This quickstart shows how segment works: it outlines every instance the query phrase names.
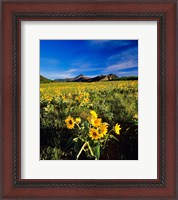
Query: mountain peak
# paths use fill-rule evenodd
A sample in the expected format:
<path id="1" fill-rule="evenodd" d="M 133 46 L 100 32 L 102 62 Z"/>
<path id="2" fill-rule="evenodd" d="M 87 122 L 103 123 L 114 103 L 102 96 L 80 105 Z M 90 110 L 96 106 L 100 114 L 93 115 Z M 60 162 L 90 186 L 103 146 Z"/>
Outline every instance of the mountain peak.
<path id="1" fill-rule="evenodd" d="M 83 74 L 80 74 L 74 78 L 81 78 L 85 76 Z"/>

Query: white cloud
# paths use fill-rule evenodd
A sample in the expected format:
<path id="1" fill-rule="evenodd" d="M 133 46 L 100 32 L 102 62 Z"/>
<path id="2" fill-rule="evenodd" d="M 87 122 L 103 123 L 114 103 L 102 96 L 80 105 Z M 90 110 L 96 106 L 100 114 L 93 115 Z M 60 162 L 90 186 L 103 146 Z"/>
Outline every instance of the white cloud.
<path id="1" fill-rule="evenodd" d="M 136 47 L 137 48 L 132 48 L 125 51 L 122 51 L 117 54 L 113 55 L 108 58 L 108 63 L 114 62 L 119 60 L 123 60 L 123 61 L 127 59 L 128 61 L 128 59 L 131 60 L 137 59 L 138 55 L 138 48 Z"/>
<path id="2" fill-rule="evenodd" d="M 76 69 L 70 69 L 66 71 L 66 73 L 70 73 L 77 72 L 78 71 L 77 67 Z"/>
<path id="3" fill-rule="evenodd" d="M 138 71 L 136 70 L 132 71 L 128 71 L 118 72 L 117 75 L 121 77 L 124 76 L 138 76 Z"/>
<path id="4" fill-rule="evenodd" d="M 90 69 L 93 67 L 95 67 L 101 63 L 94 62 L 88 62 L 89 58 L 81 58 L 83 59 L 73 60 L 71 63 L 71 65 L 74 67 L 78 67 L 76 68 L 84 70 L 86 68 L 87 69 L 91 68 Z M 91 61 L 91 59 L 89 60 Z"/>
<path id="5" fill-rule="evenodd" d="M 91 72 L 92 72 L 100 70 L 103 70 L 103 68 L 99 67 L 96 66 L 100 64 L 101 63 L 89 63 L 83 59 L 79 60 L 77 60 L 72 62 L 72 66 L 74 67 L 78 67 L 74 69 L 80 73 Z"/>
<path id="6" fill-rule="evenodd" d="M 107 73 L 115 73 L 120 71 L 120 70 L 132 68 L 137 67 L 137 61 L 133 60 L 127 60 L 129 61 L 121 62 L 117 63 L 109 66 L 105 68 L 104 72 Z"/>
<path id="7" fill-rule="evenodd" d="M 80 68 L 79 70 L 83 72 L 81 73 L 86 72 L 92 72 L 104 69 L 102 68 L 97 67 L 99 68 L 95 67 L 95 68 L 90 67 L 92 68 L 88 68 L 86 69 Z"/>
<path id="8" fill-rule="evenodd" d="M 54 80 L 55 79 L 56 79 L 71 78 L 75 76 L 76 72 L 79 70 L 77 69 L 68 69 L 70 70 L 60 71 L 51 71 L 53 72 L 47 71 L 43 72 L 42 70 L 41 74 L 47 78 Z"/>
<path id="9" fill-rule="evenodd" d="M 73 77 L 73 73 L 72 72 L 68 72 L 67 71 L 63 72 L 47 72 L 41 73 L 42 75 L 43 76 L 50 79 L 55 80 L 53 79 L 58 79 L 69 78 Z"/>

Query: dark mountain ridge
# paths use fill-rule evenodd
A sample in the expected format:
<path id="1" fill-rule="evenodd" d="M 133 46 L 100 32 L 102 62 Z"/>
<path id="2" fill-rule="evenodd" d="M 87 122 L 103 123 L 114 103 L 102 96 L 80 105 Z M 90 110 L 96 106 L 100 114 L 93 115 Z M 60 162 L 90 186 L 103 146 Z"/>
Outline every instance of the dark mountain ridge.
<path id="1" fill-rule="evenodd" d="M 81 74 L 73 78 L 58 79 L 52 80 L 49 79 L 44 77 L 45 76 L 40 75 L 40 83 L 44 83 L 57 82 L 91 82 L 108 81 L 114 81 L 121 80 L 119 81 L 130 80 L 138 80 L 138 76 L 134 76 L 120 77 L 116 76 L 118 75 L 112 74 L 104 75 L 100 75 L 90 78 L 92 77 L 83 76 L 85 75 Z"/>
<path id="2" fill-rule="evenodd" d="M 73 78 L 60 79 L 56 79 L 53 81 L 60 82 L 93 82 L 104 81 L 108 81 L 113 80 L 118 78 L 119 77 L 114 74 L 105 75 L 101 75 L 94 77 L 90 78 L 92 77 L 83 76 L 85 75 L 81 74 Z"/>

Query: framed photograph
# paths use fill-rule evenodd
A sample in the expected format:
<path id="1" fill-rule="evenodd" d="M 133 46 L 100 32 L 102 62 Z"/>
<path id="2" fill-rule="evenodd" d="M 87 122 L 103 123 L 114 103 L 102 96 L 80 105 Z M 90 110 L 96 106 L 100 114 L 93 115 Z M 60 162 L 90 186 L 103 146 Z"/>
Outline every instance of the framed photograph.
<path id="1" fill-rule="evenodd" d="M 24 2 L 2 2 L 3 36 L 2 34 L 3 54 L 2 81 L 3 169 L 3 198 L 109 198 L 128 198 L 132 197 L 151 198 L 176 198 L 176 76 L 176 2 L 151 3 L 137 2 L 132 3 L 110 2 L 55 2 Z"/>

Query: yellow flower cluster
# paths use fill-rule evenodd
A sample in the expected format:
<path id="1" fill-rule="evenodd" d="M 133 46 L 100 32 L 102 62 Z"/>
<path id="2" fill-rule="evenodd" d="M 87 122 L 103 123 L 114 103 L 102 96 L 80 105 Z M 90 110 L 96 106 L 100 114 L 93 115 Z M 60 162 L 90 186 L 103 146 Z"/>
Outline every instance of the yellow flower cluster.
<path id="1" fill-rule="evenodd" d="M 92 126 L 89 131 L 89 135 L 92 139 L 97 140 L 100 138 L 102 138 L 108 131 L 108 124 L 106 122 L 102 123 L 102 119 L 100 118 L 98 118 L 98 116 L 94 110 L 90 111 L 91 116 L 88 119 Z"/>
<path id="2" fill-rule="evenodd" d="M 109 124 L 105 122 L 102 122 L 102 119 L 98 117 L 97 113 L 93 110 L 90 111 L 90 117 L 89 115 L 88 120 L 90 124 L 89 133 L 89 137 L 93 139 L 94 140 L 98 140 L 98 139 L 103 137 L 107 134 L 108 130 L 108 126 Z M 78 117 L 74 120 L 74 118 L 70 116 L 69 115 L 65 121 L 66 125 L 68 129 L 73 129 L 75 127 L 75 123 L 77 126 L 81 123 L 81 119 L 82 118 Z M 121 126 L 117 123 L 114 128 L 115 129 L 111 129 L 114 130 L 116 134 L 120 135 Z"/>

